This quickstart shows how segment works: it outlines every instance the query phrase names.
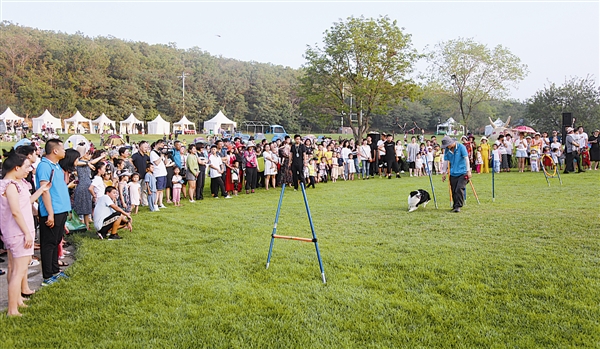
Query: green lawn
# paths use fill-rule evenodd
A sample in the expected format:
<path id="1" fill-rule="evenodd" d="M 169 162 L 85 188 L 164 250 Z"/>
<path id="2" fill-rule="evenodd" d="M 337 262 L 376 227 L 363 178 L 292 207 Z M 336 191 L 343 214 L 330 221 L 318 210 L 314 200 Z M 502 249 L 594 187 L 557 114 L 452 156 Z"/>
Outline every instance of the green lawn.
<path id="1" fill-rule="evenodd" d="M 600 184 L 600 172 L 588 171 L 583 174 L 564 175 L 562 186 L 553 178 L 549 188 L 542 173 L 504 173 L 496 176 L 496 201 L 491 200 L 491 175 L 475 175 L 473 181 L 482 203 L 478 206 L 469 187 L 467 204 L 460 214 L 451 213 L 447 185 L 434 176 L 439 209 L 431 202 L 429 206 L 407 215 L 406 197 L 411 190 L 422 188 L 431 191 L 428 177 L 329 183 L 307 191 L 328 284 L 322 284 L 313 243 L 276 239 L 270 269 L 264 269 L 280 190 L 244 195 L 228 200 L 210 199 L 150 214 L 145 207 L 134 220 L 134 233 L 123 232 L 121 241 L 101 241 L 90 235 L 76 235 L 77 261 L 67 270 L 71 278 L 38 291 L 21 319 L 0 317 L 0 348 L 319 348 L 518 347 L 525 348 L 600 347 Z M 278 234 L 311 237 L 301 193 L 286 191 L 278 228 Z"/>

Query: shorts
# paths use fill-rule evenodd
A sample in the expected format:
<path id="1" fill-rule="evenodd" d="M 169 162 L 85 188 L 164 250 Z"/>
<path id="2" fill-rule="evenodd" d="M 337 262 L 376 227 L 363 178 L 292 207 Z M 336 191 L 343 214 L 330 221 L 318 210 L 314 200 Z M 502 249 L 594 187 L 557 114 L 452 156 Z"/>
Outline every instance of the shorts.
<path id="1" fill-rule="evenodd" d="M 415 163 L 414 161 L 410 161 L 408 162 L 409 168 L 410 169 L 414 169 L 416 168 Z"/>
<path id="2" fill-rule="evenodd" d="M 526 150 L 517 150 L 516 153 L 516 157 L 519 158 L 524 158 L 528 157 L 527 154 Z"/>
<path id="3" fill-rule="evenodd" d="M 112 228 L 114 224 L 118 219 L 120 217 L 120 213 L 118 212 L 113 212 L 113 213 L 103 220 L 103 224 L 101 229 L 97 231 L 103 236 L 106 235 Z"/>
<path id="4" fill-rule="evenodd" d="M 192 172 L 193 171 L 187 171 L 186 176 L 186 180 L 189 181 L 196 181 L 197 179 Z"/>
<path id="5" fill-rule="evenodd" d="M 157 182 L 156 185 L 158 191 L 164 190 L 166 188 L 167 180 L 167 176 L 162 176 L 160 177 L 156 177 Z"/>
<path id="6" fill-rule="evenodd" d="M 28 249 L 24 248 L 25 240 L 25 235 L 20 234 L 15 236 L 5 237 L 7 236 L 2 236 L 2 240 L 4 244 L 5 249 L 9 251 L 12 254 L 13 258 L 18 258 L 22 257 L 31 256 L 34 254 L 34 249 L 33 245 Z M 31 237 L 34 238 L 34 236 Z"/>

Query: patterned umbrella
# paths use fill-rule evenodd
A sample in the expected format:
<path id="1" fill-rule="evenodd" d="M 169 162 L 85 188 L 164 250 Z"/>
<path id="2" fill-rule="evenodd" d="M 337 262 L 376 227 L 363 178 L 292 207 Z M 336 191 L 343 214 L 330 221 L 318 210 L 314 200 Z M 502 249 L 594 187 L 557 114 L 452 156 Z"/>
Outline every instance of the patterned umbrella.
<path id="1" fill-rule="evenodd" d="M 517 126 L 513 128 L 514 131 L 528 133 L 535 133 L 536 131 L 532 128 L 528 126 L 524 126 L 525 125 L 521 126 Z"/>

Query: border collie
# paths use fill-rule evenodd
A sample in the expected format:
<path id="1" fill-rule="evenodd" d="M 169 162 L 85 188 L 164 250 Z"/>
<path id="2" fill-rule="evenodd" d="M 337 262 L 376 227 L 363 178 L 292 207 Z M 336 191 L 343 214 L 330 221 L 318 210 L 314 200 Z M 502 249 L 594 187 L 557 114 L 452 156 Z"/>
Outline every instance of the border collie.
<path id="1" fill-rule="evenodd" d="M 420 189 L 416 191 L 412 191 L 408 197 L 408 203 L 409 211 L 407 212 L 413 212 L 413 211 L 417 210 L 418 206 L 422 204 L 424 208 L 430 200 L 430 194 L 426 191 L 422 189 Z"/>

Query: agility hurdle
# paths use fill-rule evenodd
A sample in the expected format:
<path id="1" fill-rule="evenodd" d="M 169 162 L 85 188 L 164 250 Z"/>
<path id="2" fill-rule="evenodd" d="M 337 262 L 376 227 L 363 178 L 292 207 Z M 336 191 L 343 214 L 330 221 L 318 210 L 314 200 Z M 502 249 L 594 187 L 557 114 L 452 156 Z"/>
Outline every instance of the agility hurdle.
<path id="1" fill-rule="evenodd" d="M 562 180 L 559 173 L 558 166 L 554 161 L 551 156 L 547 155 L 548 154 L 543 154 L 540 160 L 540 166 L 541 166 L 547 182 L 548 186 L 550 186 L 549 178 L 558 178 L 561 186 L 562 184 Z M 551 167 L 553 171 L 553 174 L 550 174 L 547 170 L 545 165 L 545 161 L 546 157 L 549 161 L 551 164 L 550 168 Z"/>
<path id="2" fill-rule="evenodd" d="M 312 234 L 312 238 L 306 238 L 290 236 L 277 235 L 277 227 L 281 208 L 286 185 L 284 183 L 282 186 L 277 210 L 273 228 L 267 261 L 266 265 L 266 269 L 270 268 L 269 267 L 271 258 L 275 239 L 280 239 L 293 240 L 305 242 L 310 242 L 314 243 L 319 264 L 322 279 L 323 283 L 326 283 L 326 279 L 321 258 L 316 235 L 307 199 L 306 194 L 304 183 L 300 183 L 302 191 L 304 201 L 309 221 Z"/>

